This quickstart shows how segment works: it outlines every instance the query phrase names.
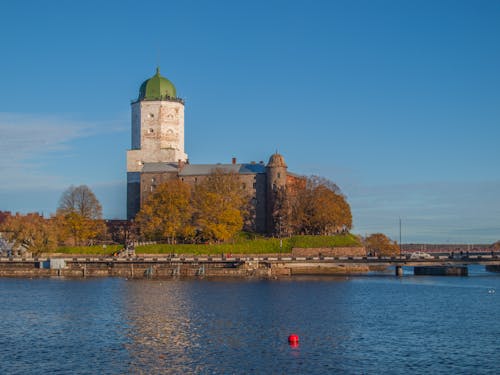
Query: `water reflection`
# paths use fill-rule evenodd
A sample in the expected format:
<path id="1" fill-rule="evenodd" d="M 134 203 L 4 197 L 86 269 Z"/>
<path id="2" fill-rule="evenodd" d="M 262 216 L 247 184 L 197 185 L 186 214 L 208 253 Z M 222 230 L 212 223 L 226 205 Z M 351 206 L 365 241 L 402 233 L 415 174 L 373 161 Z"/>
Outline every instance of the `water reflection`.
<path id="1" fill-rule="evenodd" d="M 125 301 L 125 312 L 128 322 L 127 336 L 128 341 L 125 347 L 129 354 L 130 360 L 130 367 L 127 372 L 132 373 L 177 373 L 188 372 L 191 368 L 192 361 L 189 355 L 189 350 L 198 342 L 196 330 L 192 330 L 191 317 L 190 294 L 186 283 L 173 280 L 168 282 L 150 281 L 129 281 Z"/>
<path id="2" fill-rule="evenodd" d="M 500 276 L 489 273 L 465 278 L 404 277 L 302 278 L 275 280 L 183 280 L 145 281 L 118 279 L 66 280 L 42 279 L 0 279 L 0 374 L 70 373 L 75 374 L 175 374 L 182 373 L 221 374 L 245 373 L 268 374 L 304 374 L 345 373 L 349 374 L 410 373 L 496 373 L 500 311 L 500 293 L 487 293 L 491 289 L 500 290 Z M 294 348 L 287 343 L 291 332 L 300 336 L 300 345 Z"/>
<path id="3" fill-rule="evenodd" d="M 281 372 L 279 362 L 294 363 L 299 373 L 303 371 L 301 359 L 304 348 L 288 346 L 287 337 L 291 332 L 304 333 L 319 325 L 325 326 L 325 333 L 321 339 L 321 345 L 327 345 L 341 352 L 343 348 L 339 343 L 350 339 L 350 333 L 345 324 L 339 330 L 331 329 L 335 322 L 345 321 L 350 306 L 345 299 L 349 292 L 335 287 L 338 281 L 345 283 L 344 279 L 323 280 L 314 282 L 317 292 L 324 296 L 319 298 L 310 292 L 311 279 L 302 283 L 290 280 L 278 281 L 204 281 L 194 280 L 144 281 L 128 281 L 125 306 L 128 323 L 126 348 L 130 354 L 130 373 L 174 373 L 185 372 L 208 373 L 240 373 L 242 369 L 250 369 L 258 373 Z M 316 355 L 307 351 L 315 346 L 310 344 L 315 338 L 306 336 L 306 351 L 308 355 Z M 305 308 L 308 312 L 306 316 L 302 313 Z"/>

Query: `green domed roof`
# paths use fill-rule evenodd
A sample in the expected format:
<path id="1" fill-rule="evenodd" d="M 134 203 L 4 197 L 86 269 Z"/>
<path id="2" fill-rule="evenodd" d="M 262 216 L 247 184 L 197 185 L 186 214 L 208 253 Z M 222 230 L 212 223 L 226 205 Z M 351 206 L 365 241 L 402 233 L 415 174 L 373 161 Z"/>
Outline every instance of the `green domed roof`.
<path id="1" fill-rule="evenodd" d="M 157 68 L 155 75 L 149 79 L 143 82 L 141 86 L 138 100 L 155 100 L 176 99 L 176 90 L 174 84 L 166 78 L 161 76 L 159 68 Z"/>

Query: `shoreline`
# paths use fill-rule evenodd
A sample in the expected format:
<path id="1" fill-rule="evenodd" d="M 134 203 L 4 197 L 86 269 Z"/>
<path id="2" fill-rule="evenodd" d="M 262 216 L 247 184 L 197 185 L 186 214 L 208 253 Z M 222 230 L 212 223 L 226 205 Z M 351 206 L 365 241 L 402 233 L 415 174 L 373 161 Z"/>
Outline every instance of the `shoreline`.
<path id="1" fill-rule="evenodd" d="M 100 257 L 77 257 L 27 258 L 0 258 L 0 277 L 18 277 L 22 278 L 43 277 L 51 277 L 55 276 L 72 278 L 113 277 L 123 277 L 137 279 L 157 279 L 177 277 L 188 277 L 205 278 L 217 277 L 240 278 L 263 278 L 272 279 L 284 276 L 288 277 L 310 275 L 316 276 L 325 275 L 343 276 L 357 274 L 364 274 L 370 271 L 369 266 L 351 265 L 340 265 L 327 262 L 314 262 L 310 259 L 299 259 L 288 256 L 274 256 L 256 258 L 252 257 L 215 257 L 134 257 L 122 258 Z"/>

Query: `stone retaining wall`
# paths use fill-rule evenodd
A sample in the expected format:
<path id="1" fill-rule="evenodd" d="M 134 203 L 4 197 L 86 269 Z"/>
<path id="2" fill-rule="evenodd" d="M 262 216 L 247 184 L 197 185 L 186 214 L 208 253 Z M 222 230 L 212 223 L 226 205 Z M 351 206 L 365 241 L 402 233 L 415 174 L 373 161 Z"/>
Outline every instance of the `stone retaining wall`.
<path id="1" fill-rule="evenodd" d="M 320 256 L 335 257 L 345 256 L 349 257 L 360 256 L 366 256 L 366 249 L 363 247 L 336 247 L 332 248 L 292 248 L 292 256 L 301 257 L 316 257 Z"/>
<path id="2" fill-rule="evenodd" d="M 42 268 L 39 261 L 0 261 L 0 277 L 52 277 L 56 276 L 73 278 L 92 277 L 158 278 L 167 278 L 175 276 L 189 277 L 258 277 L 267 278 L 271 277 L 314 274 L 315 275 L 346 274 L 369 271 L 367 267 L 353 266 L 349 265 L 319 264 L 307 261 L 295 262 L 283 260 L 279 262 L 277 258 L 272 261 L 261 261 L 257 260 L 239 261 L 223 263 L 204 263 L 200 262 L 184 263 L 180 262 L 134 261 L 120 262 L 92 261 L 88 260 L 84 262 L 75 259 L 71 260 L 67 259 L 59 268 Z"/>

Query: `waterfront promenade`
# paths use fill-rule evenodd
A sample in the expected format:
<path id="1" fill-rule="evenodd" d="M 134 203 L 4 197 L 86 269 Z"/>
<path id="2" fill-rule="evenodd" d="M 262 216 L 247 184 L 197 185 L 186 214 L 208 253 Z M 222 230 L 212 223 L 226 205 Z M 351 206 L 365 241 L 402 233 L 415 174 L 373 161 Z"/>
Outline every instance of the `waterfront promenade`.
<path id="1" fill-rule="evenodd" d="M 321 275 L 365 273 L 373 269 L 395 267 L 397 275 L 402 276 L 401 267 L 466 267 L 470 265 L 481 265 L 488 266 L 492 269 L 500 268 L 500 255 L 496 253 L 474 253 L 465 255 L 455 254 L 434 254 L 424 258 L 416 259 L 410 255 L 391 257 L 354 256 L 350 257 L 345 256 L 333 257 L 322 256 L 302 257 L 279 254 L 272 256 L 236 256 L 231 255 L 215 256 L 144 256 L 114 257 L 105 256 L 93 257 L 82 257 L 24 258 L 0 258 L 0 276 L 66 276 L 71 277 L 114 276 L 138 278 L 145 277 L 197 276 L 270 277 L 309 274 Z"/>

